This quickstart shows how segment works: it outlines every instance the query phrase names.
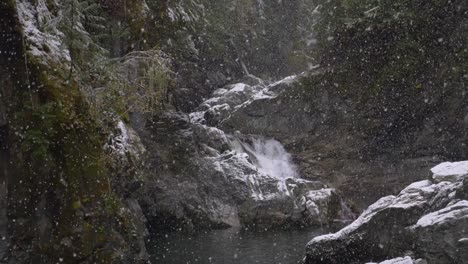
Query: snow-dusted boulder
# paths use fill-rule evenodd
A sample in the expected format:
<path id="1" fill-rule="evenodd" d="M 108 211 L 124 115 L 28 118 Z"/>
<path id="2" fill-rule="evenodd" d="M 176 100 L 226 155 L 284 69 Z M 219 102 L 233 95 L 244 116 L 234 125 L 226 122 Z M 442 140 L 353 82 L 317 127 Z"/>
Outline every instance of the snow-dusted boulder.
<path id="1" fill-rule="evenodd" d="M 312 263 L 316 264 L 325 263 L 329 264 L 338 263 L 360 263 L 368 261 L 382 261 L 391 257 L 405 255 L 407 251 L 412 251 L 416 257 L 424 259 L 431 263 L 468 263 L 467 253 L 468 249 L 468 221 L 467 180 L 463 181 L 463 176 L 457 177 L 449 177 L 450 181 L 438 181 L 440 175 L 463 175 L 462 166 L 449 166 L 453 163 L 443 163 L 431 169 L 434 173 L 434 181 L 426 180 L 414 183 L 402 190 L 398 195 L 384 197 L 372 205 L 366 210 L 351 224 L 336 233 L 317 237 L 310 241 L 307 246 L 306 264 Z M 404 261 L 402 263 L 419 263 L 407 258 L 403 258 L 382 263 L 400 263 L 394 261 Z M 452 164 L 465 164 L 463 162 Z"/>
<path id="2" fill-rule="evenodd" d="M 436 182 L 447 181 L 453 182 L 462 180 L 463 178 L 468 177 L 468 161 L 463 161 L 459 162 L 446 162 L 442 163 L 431 169 L 431 170 L 433 174 L 433 178 Z"/>
<path id="3" fill-rule="evenodd" d="M 426 261 L 421 259 L 415 260 L 412 258 L 408 256 L 404 257 L 400 257 L 383 261 L 379 263 L 374 262 L 366 263 L 369 264 L 427 264 L 427 262 Z"/>
<path id="4" fill-rule="evenodd" d="M 296 93 L 300 87 L 301 75 L 297 76 L 290 76 L 271 84 L 261 87 L 256 93 L 243 103 L 234 107 L 229 116 L 222 120 L 221 127 L 227 131 L 234 129 L 246 134 L 280 135 L 286 137 L 298 131 L 306 131 L 316 124 L 310 121 L 313 114 L 308 107 L 304 108 L 298 105 L 297 96 L 301 96 Z"/>
<path id="5" fill-rule="evenodd" d="M 445 225 L 450 225 L 457 221 L 468 219 L 468 201 L 462 200 L 452 205 L 442 209 L 426 215 L 419 219 L 417 223 L 412 227 L 416 229 Z"/>
<path id="6" fill-rule="evenodd" d="M 417 254 L 423 256 L 430 263 L 468 263 L 468 200 L 462 200 L 458 201 L 454 200 L 447 207 L 428 214 L 420 218 L 416 224 L 410 228 L 416 236 L 416 250 Z"/>
<path id="7" fill-rule="evenodd" d="M 211 126 L 216 126 L 230 115 L 230 113 L 234 111 L 244 103 L 249 100 L 266 87 L 263 82 L 258 82 L 254 85 L 250 85 L 245 83 L 240 83 L 232 84 L 214 91 L 212 97 L 204 102 L 198 107 L 197 111 L 191 115 L 196 119 Z"/>
<path id="8" fill-rule="evenodd" d="M 336 233 L 317 237 L 308 243 L 307 248 L 307 256 L 306 263 L 358 263 L 359 261 L 380 260 L 392 255 L 403 250 L 409 246 L 408 234 L 403 234 L 400 232 L 404 227 L 415 223 L 428 206 L 423 195 L 435 195 L 435 191 L 427 190 L 422 190 L 428 186 L 424 183 L 418 183 L 418 185 L 400 193 L 398 196 L 389 196 L 382 198 L 367 209 L 350 225 Z M 397 236 L 399 239 L 390 243 L 391 239 Z"/>
<path id="9" fill-rule="evenodd" d="M 337 211 L 341 209 L 340 198 L 336 192 L 336 190 L 331 188 L 324 188 L 324 189 L 308 191 L 303 197 L 300 202 L 300 205 L 306 207 L 302 214 L 307 217 L 310 221 L 314 221 L 318 223 L 327 223 L 332 216 L 337 214 Z"/>
<path id="10" fill-rule="evenodd" d="M 286 187 L 289 193 L 278 193 L 266 199 L 260 200 L 251 200 L 241 205 L 240 215 L 241 221 L 244 226 L 255 229 L 282 228 L 286 228 L 294 226 L 301 227 L 305 227 L 317 225 L 325 225 L 338 218 L 339 211 L 342 210 L 339 196 L 334 189 L 328 189 L 312 190 L 302 193 L 297 186 L 307 184 L 304 180 L 291 178 L 286 180 Z"/>
<path id="11" fill-rule="evenodd" d="M 224 132 L 214 127 L 210 127 L 203 125 L 195 123 L 192 127 L 194 134 L 199 140 L 199 141 L 216 150 L 220 150 L 222 152 L 229 149 L 229 145 L 228 140 Z"/>
<path id="12" fill-rule="evenodd" d="M 227 119 L 231 117 L 231 114 L 236 113 L 235 115 L 236 121 L 238 114 L 242 115 L 247 106 L 254 104 L 258 101 L 263 101 L 275 98 L 298 80 L 297 76 L 291 76 L 277 82 L 270 84 L 265 83 L 264 81 L 254 76 L 249 76 L 241 80 L 244 82 L 228 85 L 214 91 L 211 98 L 203 102 L 197 109 L 197 111 L 191 114 L 191 118 L 196 121 L 212 126 L 218 126 Z M 251 122 L 249 118 L 244 118 L 242 122 Z M 238 128 L 243 128 L 243 125 Z"/>

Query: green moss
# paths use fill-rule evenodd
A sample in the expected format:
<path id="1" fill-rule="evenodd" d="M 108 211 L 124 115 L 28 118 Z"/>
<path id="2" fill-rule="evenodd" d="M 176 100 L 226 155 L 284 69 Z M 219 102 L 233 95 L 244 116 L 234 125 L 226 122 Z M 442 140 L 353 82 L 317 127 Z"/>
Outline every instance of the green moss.
<path id="1" fill-rule="evenodd" d="M 18 169 L 22 170 L 21 177 L 13 187 L 17 191 L 17 195 L 27 201 L 28 206 L 17 205 L 17 211 L 10 213 L 28 217 L 37 205 L 36 195 L 43 193 L 53 193 L 52 200 L 48 201 L 52 206 L 57 206 L 61 209 L 52 217 L 57 226 L 52 230 L 49 243 L 36 245 L 43 258 L 55 259 L 58 255 L 63 256 L 64 263 L 77 263 L 72 253 L 79 252 L 85 257 L 92 254 L 97 246 L 108 241 L 106 237 L 92 235 L 90 230 L 86 231 L 89 226 L 94 226 L 93 222 L 100 222 L 102 227 L 109 233 L 111 226 L 106 218 L 113 214 L 104 205 L 104 201 L 111 191 L 108 176 L 106 172 L 102 149 L 103 141 L 93 117 L 89 115 L 89 108 L 81 94 L 77 83 L 72 80 L 67 82 L 64 76 L 67 70 L 60 70 L 65 67 L 59 64 L 52 68 L 60 69 L 52 72 L 48 68 L 31 58 L 30 63 L 30 83 L 35 84 L 21 93 L 11 125 L 14 135 L 13 139 L 19 146 L 16 150 Z M 62 239 L 71 238 L 73 243 L 72 248 L 62 245 Z M 93 216 L 87 220 L 82 217 L 81 210 L 91 211 Z M 85 234 L 77 234 L 80 226 L 84 227 Z"/>
<path id="2" fill-rule="evenodd" d="M 90 108 L 81 91 L 78 76 L 69 76 L 68 62 L 62 63 L 37 57 L 26 51 L 23 45 L 21 28 L 17 19 L 15 1 L 9 0 L 0 2 L 0 12 L 6 17 L 1 19 L 1 33 L 10 37 L 7 42 L 0 40 L 2 46 L 6 46 L 16 54 L 14 60 L 0 53 L 1 73 L 11 79 L 5 88 L 10 92 L 8 111 L 10 124 L 8 137 L 14 167 L 8 181 L 9 195 L 9 211 L 10 219 L 21 220 L 10 223 L 10 232 L 16 243 L 12 249 L 31 248 L 29 262 L 34 263 L 59 263 L 57 256 L 63 257 L 63 263 L 79 263 L 80 259 L 95 259 L 94 263 L 112 263 L 113 252 L 108 250 L 98 250 L 116 239 L 112 237 L 114 226 L 114 219 L 118 214 L 119 200 L 112 192 L 103 151 L 104 137 L 94 115 L 90 115 Z M 46 211 L 41 217 L 47 218 L 52 225 L 44 234 L 37 228 L 38 207 Z"/>

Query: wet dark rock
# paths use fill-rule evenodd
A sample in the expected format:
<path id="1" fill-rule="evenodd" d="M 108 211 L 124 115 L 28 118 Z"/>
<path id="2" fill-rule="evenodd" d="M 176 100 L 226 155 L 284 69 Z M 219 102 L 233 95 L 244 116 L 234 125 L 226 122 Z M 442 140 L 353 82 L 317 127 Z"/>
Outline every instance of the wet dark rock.
<path id="1" fill-rule="evenodd" d="M 463 181 L 463 183 L 462 188 L 461 188 L 457 191 L 456 196 L 459 200 L 460 199 L 468 200 L 468 179 L 465 178 Z"/>

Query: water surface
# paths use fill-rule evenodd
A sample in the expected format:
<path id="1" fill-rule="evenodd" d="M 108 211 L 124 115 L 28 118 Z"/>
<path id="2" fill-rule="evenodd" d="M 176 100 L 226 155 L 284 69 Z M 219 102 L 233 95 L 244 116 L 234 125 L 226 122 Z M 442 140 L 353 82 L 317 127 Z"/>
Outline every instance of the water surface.
<path id="1" fill-rule="evenodd" d="M 314 237 L 322 234 L 329 233 L 329 229 L 321 228 L 286 231 L 250 232 L 241 231 L 238 229 L 233 228 L 225 230 L 218 230 L 195 234 L 170 233 L 166 234 L 158 235 L 150 241 L 149 249 L 153 263 L 170 264 L 189 264 L 196 263 L 207 264 L 211 263 L 222 264 L 294 264 L 301 263 L 304 254 L 305 244 Z"/>

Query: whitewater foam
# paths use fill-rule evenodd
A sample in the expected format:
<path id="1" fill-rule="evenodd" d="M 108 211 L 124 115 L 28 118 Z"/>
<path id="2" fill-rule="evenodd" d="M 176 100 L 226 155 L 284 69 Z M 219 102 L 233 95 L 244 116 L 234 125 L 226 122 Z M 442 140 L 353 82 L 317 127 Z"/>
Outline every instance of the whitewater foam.
<path id="1" fill-rule="evenodd" d="M 277 178 L 284 179 L 294 177 L 298 177 L 297 172 L 297 167 L 292 161 L 291 155 L 287 152 L 281 143 L 274 139 L 261 137 L 262 136 L 250 136 L 244 140 L 234 136 L 229 136 L 229 141 L 232 149 L 239 153 L 244 153 L 248 154 L 253 164 L 262 172 L 266 174 Z"/>

